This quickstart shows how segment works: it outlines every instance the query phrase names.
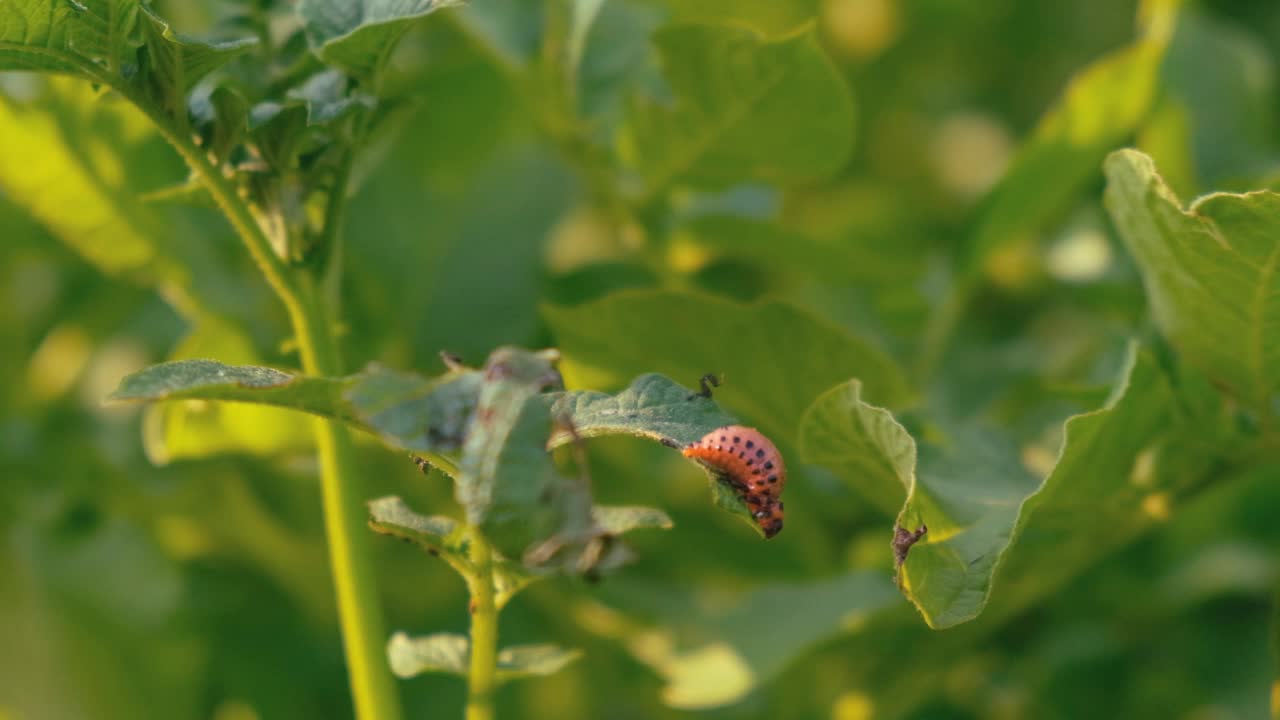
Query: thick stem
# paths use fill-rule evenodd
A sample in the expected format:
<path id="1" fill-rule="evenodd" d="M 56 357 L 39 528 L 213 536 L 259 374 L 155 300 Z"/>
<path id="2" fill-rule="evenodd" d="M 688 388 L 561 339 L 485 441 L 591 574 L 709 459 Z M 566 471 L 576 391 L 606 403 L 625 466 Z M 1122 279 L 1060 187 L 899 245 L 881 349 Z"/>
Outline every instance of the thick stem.
<path id="1" fill-rule="evenodd" d="M 384 655 L 385 630 L 375 588 L 374 570 L 362 494 L 352 460 L 352 443 L 346 427 L 338 422 L 317 419 L 314 424 L 320 467 L 323 510 L 333 578 L 356 717 L 365 720 L 398 720 L 401 716 L 398 695 Z M 304 370 L 311 375 L 336 376 L 343 372 L 328 308 L 311 275 L 292 272 L 274 252 L 271 243 L 244 200 L 199 149 L 165 123 L 162 117 L 155 116 L 156 125 L 200 178 L 243 242 L 288 311 L 300 350 Z M 146 111 L 146 103 L 134 103 Z"/>
<path id="2" fill-rule="evenodd" d="M 477 531 L 473 530 L 470 540 L 470 558 L 474 568 L 473 574 L 468 578 L 472 607 L 470 646 L 469 686 L 465 720 L 494 720 L 493 697 L 496 685 L 498 614 L 495 598 L 491 549 L 486 539 Z"/>
<path id="3" fill-rule="evenodd" d="M 376 580 L 363 493 L 353 461 L 353 446 L 348 428 L 339 422 L 317 419 L 313 421 L 317 445 L 326 535 L 349 676 L 357 717 L 363 720 L 397 720 L 401 715 L 397 693 L 385 657 L 385 629 L 376 589 Z M 292 318 L 306 373 L 331 377 L 342 373 L 341 363 L 322 295 L 307 275 L 301 284 L 299 296 L 300 315 Z"/>

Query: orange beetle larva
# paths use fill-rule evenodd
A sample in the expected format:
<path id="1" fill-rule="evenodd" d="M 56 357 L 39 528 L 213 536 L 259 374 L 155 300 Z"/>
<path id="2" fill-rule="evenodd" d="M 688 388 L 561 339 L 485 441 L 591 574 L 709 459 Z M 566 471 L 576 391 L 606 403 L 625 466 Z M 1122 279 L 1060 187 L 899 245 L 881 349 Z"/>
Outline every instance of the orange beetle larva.
<path id="1" fill-rule="evenodd" d="M 786 478 L 782 456 L 772 442 L 758 429 L 735 425 L 716 429 L 682 450 L 685 456 L 699 461 L 719 472 L 741 495 L 768 539 L 782 530 L 784 507 L 780 497 Z"/>

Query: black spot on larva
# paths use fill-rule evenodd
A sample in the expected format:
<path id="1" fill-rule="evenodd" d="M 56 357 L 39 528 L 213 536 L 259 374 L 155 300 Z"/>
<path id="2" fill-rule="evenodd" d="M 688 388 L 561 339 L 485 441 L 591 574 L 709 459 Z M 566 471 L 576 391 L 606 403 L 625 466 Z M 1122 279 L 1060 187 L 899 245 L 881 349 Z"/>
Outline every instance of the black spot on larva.
<path id="1" fill-rule="evenodd" d="M 733 438 L 733 442 L 735 443 L 739 443 L 740 441 L 740 437 L 738 436 L 734 436 Z"/>
<path id="2" fill-rule="evenodd" d="M 772 462 L 767 462 L 763 465 L 765 469 L 773 469 L 774 466 Z"/>
<path id="3" fill-rule="evenodd" d="M 747 460 L 746 463 L 747 466 L 751 466 L 754 462 L 754 460 Z"/>
<path id="4" fill-rule="evenodd" d="M 754 445 L 753 441 L 749 440 L 746 443 L 746 447 L 749 449 L 754 447 Z"/>
<path id="5" fill-rule="evenodd" d="M 755 452 L 757 458 L 763 458 L 765 455 L 765 451 L 762 449 L 758 450 Z"/>
<path id="6" fill-rule="evenodd" d="M 777 475 L 769 475 L 768 480 L 771 484 L 775 484 L 778 480 L 778 479 Z"/>
<path id="7" fill-rule="evenodd" d="M 756 475 L 757 476 L 761 474 L 761 469 L 757 468 L 752 471 L 752 475 Z"/>
<path id="8" fill-rule="evenodd" d="M 720 439 L 721 442 L 726 442 L 726 436 L 721 436 Z"/>

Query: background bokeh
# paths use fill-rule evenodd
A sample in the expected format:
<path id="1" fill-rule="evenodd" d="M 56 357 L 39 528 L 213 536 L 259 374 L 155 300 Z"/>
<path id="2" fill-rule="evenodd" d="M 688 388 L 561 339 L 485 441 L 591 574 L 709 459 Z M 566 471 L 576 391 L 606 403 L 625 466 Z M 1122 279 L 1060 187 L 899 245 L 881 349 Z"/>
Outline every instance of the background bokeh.
<path id="1" fill-rule="evenodd" d="M 184 177 L 180 160 L 122 103 L 74 80 L 0 75 L 0 549 L 0 719 L 346 718 L 351 716 L 306 425 L 290 413 L 190 404 L 152 412 L 101 402 L 124 374 L 176 355 L 294 367 L 285 315 L 214 211 L 138 197 Z M 856 148 L 838 177 L 783 192 L 755 184 L 672 198 L 687 217 L 720 216 L 645 242 L 602 212 L 590 171 L 519 96 L 507 66 L 536 51 L 543 24 L 539 2 L 472 0 L 471 8 L 440 12 L 412 32 L 397 51 L 393 84 L 401 108 L 357 172 L 362 182 L 349 214 L 343 345 L 349 368 L 374 362 L 436 374 L 442 348 L 478 364 L 496 345 L 556 346 L 546 308 L 577 306 L 627 288 L 695 289 L 740 301 L 779 297 L 878 343 L 910 367 L 953 255 L 996 201 L 989 192 L 1082 67 L 1134 41 L 1136 3 L 1110 0 L 607 1 L 588 41 L 580 92 L 594 131 L 607 137 L 624 105 L 624 89 L 657 77 L 647 33 L 670 19 L 728 19 L 771 32 L 812 20 L 855 96 Z M 551 678 L 515 682 L 500 691 L 500 716 L 526 718 L 1186 718 L 1267 718 L 1275 662 L 1268 639 L 1280 539 L 1280 484 L 1274 467 L 1207 487 L 1176 508 L 1149 508 L 1163 522 L 1028 609 L 936 633 L 891 588 L 890 519 L 824 470 L 795 466 L 788 490 L 788 531 L 769 543 L 710 505 L 702 474 L 660 447 L 605 439 L 589 446 L 599 499 L 666 508 L 676 528 L 635 534 L 638 562 L 596 584 L 565 578 L 530 588 L 502 616 L 503 643 L 554 641 L 585 650 L 586 658 Z M 991 259 L 941 373 L 935 401 L 960 413 L 981 405 L 1009 419 L 1031 465 L 1058 446 L 1050 421 L 1098 404 L 1122 361 L 1126 338 L 1151 334 L 1140 280 L 1105 218 L 1100 166 L 1066 189 L 1039 225 Z M 1272 0 L 1188 2 L 1160 70 L 1154 108 L 1120 141 L 1149 151 L 1184 200 L 1208 191 L 1280 187 L 1280 6 Z M 462 632 L 467 621 L 465 587 L 445 566 L 400 543 L 377 539 L 378 578 L 391 629 Z M 369 441 L 359 448 L 368 497 L 397 493 L 421 511 L 456 513 L 448 481 Z M 459 717 L 464 685 L 452 677 L 427 676 L 400 683 L 409 717 Z M 231 3 L 156 2 L 180 29 L 215 30 Z M 195 327 L 184 321 L 174 275 L 186 272 L 224 314 Z M 568 364 L 568 382 L 611 390 L 626 382 L 625 369 Z M 139 236 L 160 244 L 179 267 L 122 262 Z M 1028 198 L 1053 185 L 1054 167 L 1025 181 Z M 503 30 L 488 36 L 475 30 L 492 14 Z M 659 371 L 671 363 L 656 356 L 632 361 Z M 722 217 L 778 219 L 767 227 Z"/>

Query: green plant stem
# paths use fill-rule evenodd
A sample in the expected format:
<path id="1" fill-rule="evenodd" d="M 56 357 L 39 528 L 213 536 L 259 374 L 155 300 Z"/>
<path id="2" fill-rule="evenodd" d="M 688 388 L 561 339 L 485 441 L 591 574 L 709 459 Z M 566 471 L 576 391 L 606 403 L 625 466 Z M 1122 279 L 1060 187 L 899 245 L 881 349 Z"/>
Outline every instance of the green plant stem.
<path id="1" fill-rule="evenodd" d="M 364 499 L 353 460 L 353 446 L 349 430 L 340 422 L 316 418 L 314 424 L 320 468 L 323 514 L 351 688 L 355 703 L 357 717 L 369 720 L 393 720 L 401 716 L 397 693 L 385 657 L 385 628 L 376 590 L 376 580 Z M 294 317 L 294 325 L 305 371 L 320 376 L 338 376 L 343 371 L 323 297 L 309 276 L 305 276 L 300 295 L 301 317 Z"/>
<path id="2" fill-rule="evenodd" d="M 314 420 L 319 462 L 325 527 L 351 689 L 357 717 L 366 720 L 398 720 L 401 716 L 398 695 L 384 655 L 385 630 L 376 592 L 372 556 L 362 495 L 353 466 L 351 437 L 345 426 L 335 421 Z M 273 250 L 270 240 L 246 203 L 201 150 L 171 128 L 163 118 L 150 113 L 157 126 L 201 180 L 244 243 L 269 284 L 286 306 L 297 340 L 305 372 L 319 376 L 338 376 L 343 371 L 327 305 L 310 274 L 292 272 Z M 147 104 L 134 102 L 145 110 Z"/>
<path id="3" fill-rule="evenodd" d="M 469 683 L 465 720 L 493 720 L 493 698 L 496 682 L 498 616 L 493 578 L 492 551 L 487 541 L 474 527 L 471 533 L 469 554 L 474 572 L 467 578 L 471 597 L 470 660 L 468 677 Z"/>

